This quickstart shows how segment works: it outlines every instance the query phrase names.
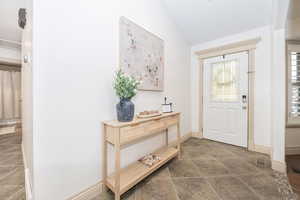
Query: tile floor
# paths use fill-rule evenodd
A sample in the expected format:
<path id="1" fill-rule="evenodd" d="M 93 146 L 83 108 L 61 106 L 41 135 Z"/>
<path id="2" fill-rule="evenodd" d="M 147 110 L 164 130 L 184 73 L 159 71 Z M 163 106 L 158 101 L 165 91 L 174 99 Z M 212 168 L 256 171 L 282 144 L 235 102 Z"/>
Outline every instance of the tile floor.
<path id="1" fill-rule="evenodd" d="M 270 168 L 270 164 L 269 157 L 265 155 L 246 151 L 245 149 L 233 146 L 202 139 L 191 138 L 182 145 L 183 158 L 180 160 L 174 159 L 145 180 L 140 183 L 122 196 L 122 200 L 221 200 L 254 200 L 258 199 L 275 200 L 279 200 L 284 199 L 289 200 L 296 199 L 293 193 L 287 192 L 283 192 L 281 187 L 276 179 L 276 174 Z M 24 177 L 21 148 L 21 133 L 0 136 L 0 200 L 25 200 Z M 110 190 L 91 200 L 114 200 L 113 195 Z M 263 161 L 263 166 L 257 167 L 257 160 Z M 281 176 L 285 185 L 289 186 L 284 176 Z"/>
<path id="2" fill-rule="evenodd" d="M 22 135 L 21 137 L 21 132 L 17 132 L 17 133 L 5 135 L 0 135 L 0 200 L 25 200 L 24 173 L 24 169 L 22 156 L 21 145 Z"/>
<path id="3" fill-rule="evenodd" d="M 242 148 L 202 139 L 191 138 L 182 145 L 183 158 L 180 160 L 174 159 L 145 180 L 137 185 L 122 196 L 122 200 L 263 200 L 291 200 L 297 198 L 292 191 L 285 175 L 279 175 L 270 169 L 270 158 L 266 155 L 247 151 Z M 90 200 L 114 200 L 114 195 L 109 190 Z M 256 164 L 259 159 L 259 165 Z"/>

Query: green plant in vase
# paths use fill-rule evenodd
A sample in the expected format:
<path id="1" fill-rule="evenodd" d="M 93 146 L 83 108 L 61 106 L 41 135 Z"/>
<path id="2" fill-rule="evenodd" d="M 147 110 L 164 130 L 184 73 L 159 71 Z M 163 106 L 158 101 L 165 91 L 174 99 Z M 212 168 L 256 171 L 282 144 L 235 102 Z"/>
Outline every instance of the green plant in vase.
<path id="1" fill-rule="evenodd" d="M 140 82 L 133 77 L 131 76 L 126 75 L 125 73 L 120 70 L 116 72 L 114 83 L 114 88 L 116 92 L 116 95 L 120 98 L 120 102 L 116 105 L 117 111 L 117 115 L 118 121 L 125 122 L 132 121 L 132 120 L 134 116 L 134 105 L 131 101 L 131 98 L 135 96 L 137 92 L 137 88 L 140 83 Z"/>

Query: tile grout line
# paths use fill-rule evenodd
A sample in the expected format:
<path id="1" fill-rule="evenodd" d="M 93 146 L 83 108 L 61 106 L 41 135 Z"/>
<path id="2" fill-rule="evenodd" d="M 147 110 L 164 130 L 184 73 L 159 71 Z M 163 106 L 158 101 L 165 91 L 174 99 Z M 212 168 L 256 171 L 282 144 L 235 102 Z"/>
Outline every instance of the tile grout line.
<path id="1" fill-rule="evenodd" d="M 230 177 L 235 177 L 239 180 L 252 192 L 260 199 L 263 200 L 263 198 L 258 194 L 257 193 L 254 189 L 253 189 L 238 176 L 240 175 L 235 174 L 237 175 L 233 175 Z M 230 172 L 231 172 L 229 168 L 221 161 L 220 161 L 224 167 L 226 169 Z"/>
<path id="2" fill-rule="evenodd" d="M 8 200 L 10 200 L 14 198 L 14 197 L 20 193 L 25 192 L 25 188 L 23 187 L 21 188 L 20 189 L 20 190 L 13 194 Z"/>
<path id="3" fill-rule="evenodd" d="M 178 192 L 175 185 L 173 181 L 173 179 L 170 172 L 169 167 L 167 167 L 167 171 L 169 175 L 171 184 L 172 184 L 173 189 L 174 187 L 176 198 L 177 196 L 177 200 L 181 200 L 178 195 Z"/>
<path id="4" fill-rule="evenodd" d="M 181 200 L 178 195 L 178 192 L 174 183 L 171 177 L 170 183 L 171 182 L 173 189 L 174 187 L 176 198 L 177 196 L 177 200 Z"/>
<path id="5" fill-rule="evenodd" d="M 239 180 L 251 191 L 261 200 L 264 200 L 264 198 L 260 195 L 249 185 L 245 182 L 238 176 L 235 177 Z"/>
<path id="6" fill-rule="evenodd" d="M 217 196 L 220 200 L 223 200 L 217 192 L 213 187 L 209 181 L 205 178 L 205 180 L 208 184 L 209 186 Z"/>
<path id="7" fill-rule="evenodd" d="M 0 182 L 9 176 L 13 174 L 17 171 L 17 168 L 12 169 L 9 173 L 8 171 L 8 174 L 4 175 L 6 176 L 0 177 Z"/>

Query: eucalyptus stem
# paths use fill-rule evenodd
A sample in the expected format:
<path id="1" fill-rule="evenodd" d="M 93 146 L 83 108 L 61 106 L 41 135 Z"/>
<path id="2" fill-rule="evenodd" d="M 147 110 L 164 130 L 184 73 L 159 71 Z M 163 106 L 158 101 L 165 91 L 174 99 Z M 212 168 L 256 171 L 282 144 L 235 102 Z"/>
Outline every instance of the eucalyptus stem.
<path id="1" fill-rule="evenodd" d="M 121 99 L 126 98 L 130 99 L 135 96 L 137 92 L 137 88 L 140 83 L 140 82 L 133 77 L 131 76 L 126 75 L 125 73 L 120 70 L 116 72 L 114 84 L 114 88 L 116 92 L 116 95 Z"/>

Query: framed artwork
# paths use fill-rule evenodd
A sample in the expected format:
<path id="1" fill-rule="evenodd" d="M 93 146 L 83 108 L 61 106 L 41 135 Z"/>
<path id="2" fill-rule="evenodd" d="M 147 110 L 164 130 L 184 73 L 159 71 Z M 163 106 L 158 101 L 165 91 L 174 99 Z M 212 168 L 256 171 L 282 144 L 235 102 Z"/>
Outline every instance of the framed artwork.
<path id="1" fill-rule="evenodd" d="M 163 91 L 164 87 L 164 41 L 155 35 L 149 32 L 143 28 L 131 21 L 124 17 L 120 17 L 120 48 L 119 46 L 120 53 L 120 65 L 123 72 L 127 74 L 132 76 L 141 81 L 138 89 L 141 90 L 159 91 Z"/>

